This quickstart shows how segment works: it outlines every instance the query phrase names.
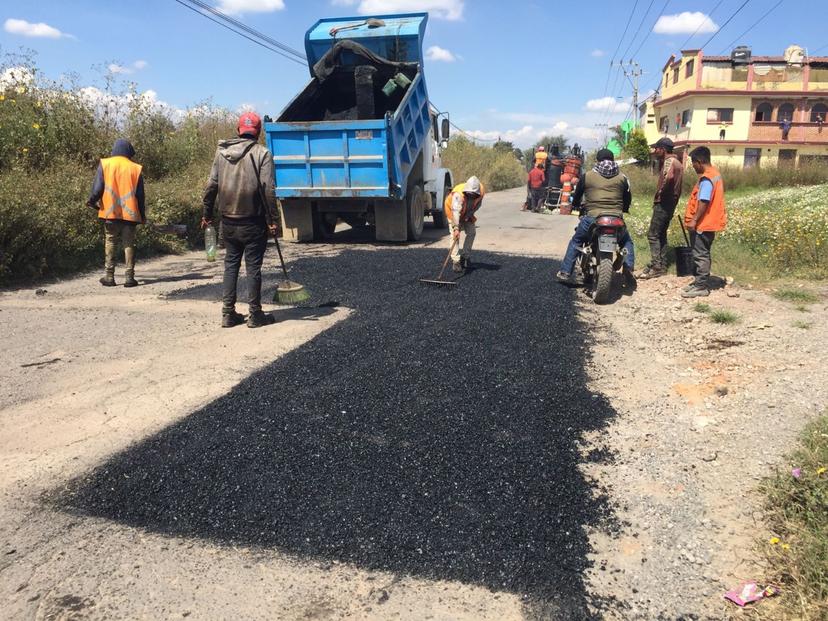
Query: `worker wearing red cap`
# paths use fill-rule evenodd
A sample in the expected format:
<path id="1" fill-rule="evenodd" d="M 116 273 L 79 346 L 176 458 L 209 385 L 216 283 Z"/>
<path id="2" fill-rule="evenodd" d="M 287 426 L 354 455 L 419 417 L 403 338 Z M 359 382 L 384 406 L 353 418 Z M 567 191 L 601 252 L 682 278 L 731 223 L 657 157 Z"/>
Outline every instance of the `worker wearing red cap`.
<path id="1" fill-rule="evenodd" d="M 240 115 L 238 126 L 238 138 L 219 141 L 207 186 L 204 191 L 202 227 L 211 224 L 217 207 L 224 230 L 225 258 L 223 289 L 222 327 L 231 327 L 244 323 L 244 317 L 235 310 L 238 274 L 243 256 L 249 283 L 249 314 L 247 318 L 247 327 L 256 328 L 274 323 L 274 317 L 261 311 L 261 270 L 269 233 L 276 234 L 277 210 L 272 156 L 268 149 L 258 143 L 262 125 L 260 117 L 251 111 Z"/>

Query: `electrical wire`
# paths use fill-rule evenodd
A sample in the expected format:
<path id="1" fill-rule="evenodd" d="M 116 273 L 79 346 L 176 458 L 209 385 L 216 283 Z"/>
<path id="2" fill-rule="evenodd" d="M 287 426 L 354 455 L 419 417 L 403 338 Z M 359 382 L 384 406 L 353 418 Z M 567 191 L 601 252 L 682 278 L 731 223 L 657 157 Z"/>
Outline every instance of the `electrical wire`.
<path id="1" fill-rule="evenodd" d="M 679 50 L 682 50 L 687 43 L 694 37 L 696 36 L 701 28 L 705 23 L 705 20 L 702 20 L 694 32 L 679 46 Z M 707 15 L 709 19 L 721 5 L 724 0 L 720 0 Z"/>
<path id="2" fill-rule="evenodd" d="M 745 0 L 731 15 L 720 27 L 717 31 L 713 33 L 709 39 L 699 48 L 703 50 L 706 48 L 715 37 L 719 35 L 724 28 L 732 21 L 751 0 Z"/>
<path id="3" fill-rule="evenodd" d="M 195 5 L 204 10 L 209 12 L 223 20 L 276 47 L 277 47 L 285 52 L 295 56 L 304 62 L 308 61 L 304 53 L 278 41 L 251 27 L 223 12 L 213 7 L 209 4 L 201 0 L 185 0 L 189 3 Z"/>
<path id="4" fill-rule="evenodd" d="M 296 57 L 288 54 L 283 51 L 264 42 L 237 30 L 236 30 L 228 24 L 222 22 L 202 12 L 194 6 L 188 4 L 183 0 L 175 0 L 176 2 L 198 14 L 248 40 L 270 51 L 280 55 L 289 60 L 301 65 L 306 66 L 306 61 L 303 61 Z"/>
<path id="5" fill-rule="evenodd" d="M 652 26 L 647 33 L 631 56 L 633 58 L 637 58 L 640 51 L 644 44 L 652 33 L 654 28 L 658 21 L 663 15 L 671 1 L 672 0 L 666 0 L 660 12 Z"/>
<path id="6" fill-rule="evenodd" d="M 650 0 L 650 2 L 632 38 L 625 49 L 621 56 L 622 63 L 625 56 L 626 58 L 627 53 L 630 49 L 638 36 L 645 21 L 647 16 L 649 13 L 655 0 Z"/>
<path id="7" fill-rule="evenodd" d="M 742 33 L 720 51 L 719 54 L 723 54 L 731 50 L 733 47 L 739 40 L 750 32 L 776 9 L 782 4 L 784 0 L 779 0 L 776 4 L 767 11 L 745 31 Z"/>
<path id="8" fill-rule="evenodd" d="M 603 97 L 606 97 L 609 82 L 612 71 L 612 67 L 618 52 L 619 51 L 627 32 L 631 21 L 636 9 L 639 0 L 635 0 L 635 2 L 629 16 L 623 32 L 619 40 L 615 50 L 612 56 L 608 70 Z"/>

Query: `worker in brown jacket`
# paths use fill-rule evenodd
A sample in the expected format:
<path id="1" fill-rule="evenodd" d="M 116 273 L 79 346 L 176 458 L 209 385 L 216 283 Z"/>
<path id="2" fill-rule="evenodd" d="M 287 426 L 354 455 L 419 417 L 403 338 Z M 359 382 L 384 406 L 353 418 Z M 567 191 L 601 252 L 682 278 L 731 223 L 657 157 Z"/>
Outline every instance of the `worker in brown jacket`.
<path id="1" fill-rule="evenodd" d="M 673 153 L 674 143 L 670 138 L 662 137 L 653 146 L 653 157 L 662 163 L 653 204 L 653 211 L 647 235 L 650 248 L 651 260 L 648 266 L 639 274 L 639 278 L 645 279 L 658 277 L 666 274 L 667 232 L 682 192 L 682 185 L 684 166 L 678 156 Z"/>
<path id="2" fill-rule="evenodd" d="M 235 310 L 237 295 L 237 283 L 242 257 L 244 259 L 249 285 L 247 326 L 251 329 L 273 324 L 275 320 L 271 314 L 264 313 L 261 306 L 262 266 L 269 234 L 275 235 L 278 215 L 275 193 L 272 154 L 258 142 L 262 125 L 260 117 L 251 111 L 241 115 L 238 125 L 238 138 L 220 141 L 214 159 L 208 183 L 204 191 L 202 227 L 212 224 L 217 211 L 224 228 L 225 258 L 223 289 L 222 327 L 229 328 L 244 322 L 244 317 Z"/>

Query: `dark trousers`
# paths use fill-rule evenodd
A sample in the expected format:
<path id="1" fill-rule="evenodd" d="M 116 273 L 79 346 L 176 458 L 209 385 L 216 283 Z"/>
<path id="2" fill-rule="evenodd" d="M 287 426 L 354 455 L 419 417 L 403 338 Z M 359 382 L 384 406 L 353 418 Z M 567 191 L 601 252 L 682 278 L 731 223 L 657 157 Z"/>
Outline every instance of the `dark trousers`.
<path id="1" fill-rule="evenodd" d="M 695 269 L 695 275 L 694 286 L 700 288 L 708 288 L 711 268 L 711 251 L 715 235 L 715 232 L 698 232 L 692 231 L 690 234 L 690 240 L 692 247 L 692 253 Z"/>
<path id="2" fill-rule="evenodd" d="M 533 211 L 537 211 L 543 208 L 544 203 L 546 195 L 546 190 L 545 186 L 540 188 L 534 188 L 530 189 L 531 203 L 530 207 Z"/>
<path id="3" fill-rule="evenodd" d="M 261 271 L 268 238 L 265 225 L 249 224 L 231 224 L 224 220 L 225 264 L 223 283 L 223 314 L 229 314 L 235 310 L 237 284 L 241 263 L 243 256 L 248 280 L 248 296 L 249 310 L 251 314 L 261 311 L 261 286 L 262 282 Z"/>
<path id="4" fill-rule="evenodd" d="M 653 211 L 651 220 L 647 235 L 651 254 L 651 260 L 650 267 L 658 269 L 666 269 L 667 247 L 667 233 L 669 226 L 674 214 L 675 208 L 667 209 L 658 204 L 653 205 Z"/>

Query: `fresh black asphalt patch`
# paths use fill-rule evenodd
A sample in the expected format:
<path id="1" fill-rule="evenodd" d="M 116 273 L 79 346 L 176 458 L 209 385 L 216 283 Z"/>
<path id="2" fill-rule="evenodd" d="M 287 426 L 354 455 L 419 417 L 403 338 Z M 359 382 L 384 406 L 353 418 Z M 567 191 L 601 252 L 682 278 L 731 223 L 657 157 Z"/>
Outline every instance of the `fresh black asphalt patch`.
<path id="1" fill-rule="evenodd" d="M 224 396 L 177 423 L 118 454 L 58 494 L 59 503 L 74 513 L 101 517 L 167 535 L 273 549 L 316 561 L 343 561 L 365 569 L 480 585 L 525 596 L 527 614 L 565 619 L 588 618 L 584 573 L 589 549 L 585 527 L 606 525 L 613 518 L 604 496 L 579 471 L 578 439 L 583 432 L 604 428 L 615 413 L 604 398 L 588 384 L 584 369 L 591 332 L 576 316 L 574 291 L 554 284 L 557 265 L 550 260 L 480 252 L 473 257 L 486 269 L 472 270 L 451 289 L 425 287 L 417 281 L 441 262 L 445 251 L 410 249 L 346 250 L 336 256 L 305 258 L 292 263 L 292 274 L 315 295 L 308 308 L 334 301 L 355 310 L 349 317 L 249 377 Z M 221 284 L 213 283 L 180 292 L 197 300 L 214 296 Z M 193 378 L 194 382 L 211 382 L 211 377 Z"/>

